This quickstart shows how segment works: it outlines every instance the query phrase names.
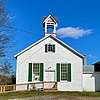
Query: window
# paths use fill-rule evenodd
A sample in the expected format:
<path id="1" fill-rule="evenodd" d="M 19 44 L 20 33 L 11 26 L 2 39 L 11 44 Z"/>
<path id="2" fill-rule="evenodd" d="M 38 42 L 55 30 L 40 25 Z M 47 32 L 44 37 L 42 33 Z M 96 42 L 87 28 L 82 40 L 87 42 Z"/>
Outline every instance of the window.
<path id="1" fill-rule="evenodd" d="M 50 43 L 48 46 L 48 51 L 52 51 L 52 45 Z"/>
<path id="2" fill-rule="evenodd" d="M 71 63 L 57 63 L 56 66 L 56 75 L 57 77 L 56 76 L 57 81 L 66 81 L 71 82 Z"/>
<path id="3" fill-rule="evenodd" d="M 50 26 L 47 28 L 47 33 L 51 34 L 50 33 L 52 34 L 54 29 L 52 28 L 54 27 Z M 51 24 L 52 24 L 52 23 L 51 22 Z"/>
<path id="4" fill-rule="evenodd" d="M 65 64 L 61 64 L 61 80 L 67 80 L 68 74 L 67 76 L 68 72 L 68 66 L 65 62 Z"/>
<path id="5" fill-rule="evenodd" d="M 40 71 L 40 64 L 38 63 L 33 63 L 33 68 L 34 80 L 35 80 L 39 81 Z"/>
<path id="6" fill-rule="evenodd" d="M 44 75 L 43 71 L 44 67 L 44 63 L 29 63 L 28 70 L 28 79 L 29 83 L 31 81 L 43 81 L 44 77 L 43 75 Z"/>
<path id="7" fill-rule="evenodd" d="M 55 45 L 53 44 L 46 44 L 45 47 L 45 52 L 55 52 Z"/>

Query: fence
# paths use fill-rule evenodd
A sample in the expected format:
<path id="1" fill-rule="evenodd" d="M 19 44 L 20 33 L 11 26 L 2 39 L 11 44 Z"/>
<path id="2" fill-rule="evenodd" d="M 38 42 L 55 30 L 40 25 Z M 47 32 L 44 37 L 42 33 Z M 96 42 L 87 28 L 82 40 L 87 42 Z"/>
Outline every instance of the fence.
<path id="1" fill-rule="evenodd" d="M 6 92 L 15 91 L 16 89 L 16 85 L 5 85 L 3 86 L 4 85 L 0 86 L 0 92 Z"/>
<path id="2" fill-rule="evenodd" d="M 28 83 L 22 84 L 8 85 L 0 85 L 0 93 L 11 92 L 24 91 L 37 90 L 43 90 L 41 91 L 48 90 L 57 90 L 57 82 L 37 82 L 33 83 Z"/>

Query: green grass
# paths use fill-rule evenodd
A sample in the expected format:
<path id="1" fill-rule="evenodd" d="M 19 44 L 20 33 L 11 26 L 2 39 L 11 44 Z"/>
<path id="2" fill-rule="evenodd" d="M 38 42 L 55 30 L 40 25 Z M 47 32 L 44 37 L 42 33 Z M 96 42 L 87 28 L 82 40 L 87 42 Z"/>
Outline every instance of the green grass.
<path id="1" fill-rule="evenodd" d="M 100 92 L 39 92 L 32 91 L 28 92 L 21 92 L 7 93 L 0 93 L 0 99 L 4 99 L 13 98 L 24 98 L 28 97 L 41 96 L 48 95 L 46 96 L 54 95 L 52 96 L 57 95 L 63 96 L 61 95 L 72 96 L 85 96 L 96 97 L 100 97 Z"/>

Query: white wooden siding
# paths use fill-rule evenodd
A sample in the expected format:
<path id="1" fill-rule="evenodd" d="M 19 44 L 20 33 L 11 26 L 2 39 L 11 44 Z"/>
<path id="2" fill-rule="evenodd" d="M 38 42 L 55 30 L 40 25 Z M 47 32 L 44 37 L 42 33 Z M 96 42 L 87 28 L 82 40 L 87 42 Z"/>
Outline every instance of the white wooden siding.
<path id="1" fill-rule="evenodd" d="M 96 73 L 93 73 L 89 74 L 91 73 L 85 74 L 83 74 L 83 85 L 84 91 L 100 91 L 100 72 Z"/>
<path id="2" fill-rule="evenodd" d="M 45 70 L 48 70 L 48 67 L 51 67 L 50 70 L 54 70 L 56 75 L 56 63 L 71 63 L 71 82 L 59 82 L 58 85 L 58 90 L 61 91 L 82 91 L 83 89 L 83 80 L 82 76 L 83 78 L 82 72 L 83 74 L 82 69 L 82 58 L 79 57 L 70 51 L 66 49 L 66 48 L 59 44 L 55 41 L 49 37 L 50 38 L 48 38 L 37 45 L 26 51 L 17 57 L 16 79 L 16 82 L 17 84 L 26 83 L 28 82 L 28 63 L 44 63 L 44 77 L 45 76 Z M 49 44 L 47 43 L 55 44 L 55 53 L 50 52 L 46 53 L 45 52 L 45 44 Z M 48 79 L 45 79 L 48 77 L 45 77 L 44 78 L 44 81 Z"/>

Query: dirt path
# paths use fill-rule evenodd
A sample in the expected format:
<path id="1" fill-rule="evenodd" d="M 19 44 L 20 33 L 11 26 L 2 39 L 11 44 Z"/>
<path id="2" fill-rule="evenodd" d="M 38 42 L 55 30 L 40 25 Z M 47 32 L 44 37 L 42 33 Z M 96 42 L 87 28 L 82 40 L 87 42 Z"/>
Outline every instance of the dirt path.
<path id="1" fill-rule="evenodd" d="M 12 99 L 8 99 L 9 100 L 100 100 L 100 97 L 88 97 L 82 96 L 84 97 L 76 96 L 62 96 L 59 95 L 55 96 L 40 96 L 27 98 L 23 98 L 19 99 L 21 98 Z M 2 98 L 2 100 L 3 100 L 3 99 Z M 6 99 L 6 100 L 7 100 L 7 99 Z"/>

